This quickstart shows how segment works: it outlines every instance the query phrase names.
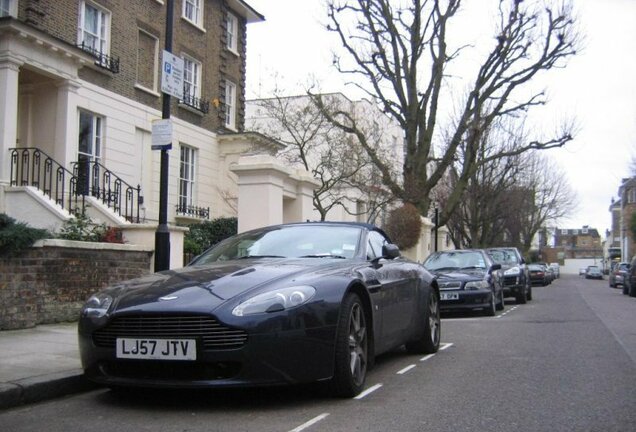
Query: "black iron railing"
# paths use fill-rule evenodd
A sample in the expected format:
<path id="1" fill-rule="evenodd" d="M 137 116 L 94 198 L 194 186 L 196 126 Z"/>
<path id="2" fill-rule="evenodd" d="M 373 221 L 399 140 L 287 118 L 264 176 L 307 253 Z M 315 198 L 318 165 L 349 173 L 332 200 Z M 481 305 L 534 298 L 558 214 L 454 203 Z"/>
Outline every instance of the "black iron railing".
<path id="1" fill-rule="evenodd" d="M 130 222 L 139 223 L 140 219 L 139 209 L 143 201 L 140 185 L 133 187 L 97 161 L 89 161 L 73 162 L 73 174 L 77 179 L 77 190 L 79 194 L 92 196 L 100 200 L 107 206 Z"/>
<path id="2" fill-rule="evenodd" d="M 72 213 L 77 214 L 83 213 L 85 207 L 84 196 L 77 194 L 77 178 L 69 171 L 44 152 L 36 148 L 10 148 L 11 162 L 10 182 L 11 186 L 31 186 L 35 187 L 61 207 Z"/>
<path id="3" fill-rule="evenodd" d="M 210 211 L 209 207 L 205 208 L 201 207 L 177 204 L 176 207 L 176 214 L 190 217 L 194 217 L 202 219 L 209 219 Z"/>
<path id="4" fill-rule="evenodd" d="M 11 166 L 10 181 L 12 186 L 31 186 L 36 188 L 63 208 L 74 214 L 83 214 L 85 209 L 85 196 L 92 196 L 98 199 L 115 212 L 130 222 L 140 223 L 140 206 L 143 202 L 140 185 L 133 187 L 102 165 L 95 161 L 77 162 L 73 164 L 73 171 L 69 171 L 40 149 L 30 148 L 11 148 Z"/>
<path id="5" fill-rule="evenodd" d="M 205 114 L 209 113 L 209 101 L 207 101 L 184 92 L 183 98 L 180 102 Z"/>
<path id="6" fill-rule="evenodd" d="M 92 55 L 96 59 L 95 64 L 114 73 L 119 73 L 120 69 L 120 62 L 119 58 L 116 58 L 106 54 L 98 50 L 93 47 L 82 42 L 78 47 Z"/>

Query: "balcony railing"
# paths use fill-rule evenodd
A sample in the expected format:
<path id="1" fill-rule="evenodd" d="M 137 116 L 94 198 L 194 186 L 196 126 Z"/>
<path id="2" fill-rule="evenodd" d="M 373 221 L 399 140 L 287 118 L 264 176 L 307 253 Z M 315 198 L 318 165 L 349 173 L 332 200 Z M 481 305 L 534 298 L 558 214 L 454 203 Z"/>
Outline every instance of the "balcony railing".
<path id="1" fill-rule="evenodd" d="M 93 47 L 82 42 L 82 43 L 78 45 L 79 48 L 95 57 L 95 64 L 114 73 L 119 73 L 120 69 L 120 62 L 119 58 L 116 58 L 99 51 Z"/>
<path id="2" fill-rule="evenodd" d="M 130 222 L 140 223 L 139 207 L 143 202 L 143 198 L 140 193 L 140 186 L 133 187 L 99 163 L 92 161 L 74 163 L 72 172 L 62 166 L 46 153 L 37 148 L 11 148 L 11 166 L 10 181 L 12 186 L 31 186 L 36 188 L 63 208 L 74 214 L 82 214 L 85 210 L 85 196 L 92 196 L 100 200 L 116 213 Z"/>
<path id="3" fill-rule="evenodd" d="M 210 212 L 209 207 L 205 208 L 201 207 L 185 205 L 181 205 L 177 204 L 176 207 L 176 214 L 179 215 L 198 218 L 201 219 L 209 219 Z"/>
<path id="4" fill-rule="evenodd" d="M 191 95 L 184 92 L 183 99 L 180 101 L 185 105 L 195 109 L 205 114 L 209 113 L 209 102 Z"/>

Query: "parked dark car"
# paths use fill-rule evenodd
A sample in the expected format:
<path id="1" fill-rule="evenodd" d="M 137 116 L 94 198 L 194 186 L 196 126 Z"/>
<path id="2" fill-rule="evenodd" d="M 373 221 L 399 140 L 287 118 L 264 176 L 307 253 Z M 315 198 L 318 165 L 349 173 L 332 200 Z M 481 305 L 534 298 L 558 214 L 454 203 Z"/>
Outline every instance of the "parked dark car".
<path id="1" fill-rule="evenodd" d="M 628 272 L 625 277 L 625 287 L 623 290 L 623 294 L 627 294 L 631 297 L 636 297 L 636 254 L 630 263 Z"/>
<path id="2" fill-rule="evenodd" d="M 609 287 L 615 288 L 619 285 L 623 287 L 623 290 L 626 295 L 626 286 L 625 281 L 630 267 L 630 263 L 626 262 L 617 262 L 609 272 L 608 277 L 608 281 Z"/>
<path id="3" fill-rule="evenodd" d="M 532 289 L 530 281 L 528 268 L 523 257 L 517 248 L 513 247 L 499 247 L 495 248 L 488 248 L 487 252 L 494 262 L 501 265 L 503 273 L 503 285 L 505 297 L 515 297 L 516 302 L 523 304 L 532 299 Z"/>
<path id="4" fill-rule="evenodd" d="M 531 284 L 544 286 L 548 285 L 549 281 L 549 277 L 546 272 L 546 265 L 542 264 L 533 263 L 528 265 L 529 272 Z"/>
<path id="5" fill-rule="evenodd" d="M 424 261 L 423 266 L 435 275 L 440 289 L 440 305 L 442 310 L 468 309 L 472 310 L 479 309 L 489 316 L 494 316 L 497 310 L 503 310 L 505 305 L 503 288 L 500 274 L 501 265 L 494 262 L 484 250 L 478 249 L 462 250 L 440 251 L 432 254 Z"/>
<path id="6" fill-rule="evenodd" d="M 588 279 L 603 279 L 603 276 L 601 271 L 599 267 L 594 265 L 591 265 L 586 268 L 585 278 Z"/>
<path id="7" fill-rule="evenodd" d="M 227 239 L 205 252 L 185 268 L 165 271 L 117 284 L 92 296 L 82 308 L 78 329 L 82 365 L 88 379 L 111 386 L 170 387 L 206 387 L 255 386 L 328 381 L 334 395 L 352 397 L 362 390 L 367 372 L 376 355 L 403 345 L 409 352 L 432 353 L 438 350 L 440 342 L 439 292 L 433 276 L 423 267 L 400 256 L 399 250 L 381 230 L 369 224 L 323 222 L 279 225 L 246 232 Z"/>

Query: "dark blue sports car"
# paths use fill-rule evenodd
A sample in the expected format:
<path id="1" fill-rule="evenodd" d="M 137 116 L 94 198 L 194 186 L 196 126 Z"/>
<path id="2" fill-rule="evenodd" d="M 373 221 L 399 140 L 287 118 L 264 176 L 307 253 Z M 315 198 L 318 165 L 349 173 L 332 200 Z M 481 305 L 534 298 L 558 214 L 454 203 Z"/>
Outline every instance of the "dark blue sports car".
<path id="1" fill-rule="evenodd" d="M 254 386 L 327 381 L 335 395 L 352 397 L 364 388 L 366 374 L 376 355 L 403 345 L 412 353 L 436 353 L 440 343 L 439 291 L 431 274 L 421 266 L 400 256 L 399 250 L 380 229 L 368 224 L 310 222 L 273 226 L 246 232 L 227 239 L 205 252 L 185 268 L 166 271 L 118 284 L 92 296 L 83 307 L 79 324 L 79 340 L 82 364 L 88 379 L 111 386 L 181 387 Z"/>

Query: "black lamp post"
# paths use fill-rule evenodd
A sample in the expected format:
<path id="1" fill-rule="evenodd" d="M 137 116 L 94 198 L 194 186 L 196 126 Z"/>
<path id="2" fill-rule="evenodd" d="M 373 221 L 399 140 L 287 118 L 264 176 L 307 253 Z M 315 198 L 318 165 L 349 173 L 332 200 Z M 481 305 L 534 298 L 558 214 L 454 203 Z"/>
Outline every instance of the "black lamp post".
<path id="1" fill-rule="evenodd" d="M 171 146 L 164 146 L 161 150 L 160 173 L 159 223 L 155 235 L 155 258 L 154 271 L 168 270 L 170 265 L 170 234 L 167 223 L 168 193 L 168 175 L 169 161 L 168 148 Z M 166 3 L 165 50 L 172 53 L 172 38 L 173 22 L 174 0 L 167 0 Z M 170 119 L 170 107 L 171 99 L 170 95 L 164 92 L 162 95 L 162 119 Z"/>

